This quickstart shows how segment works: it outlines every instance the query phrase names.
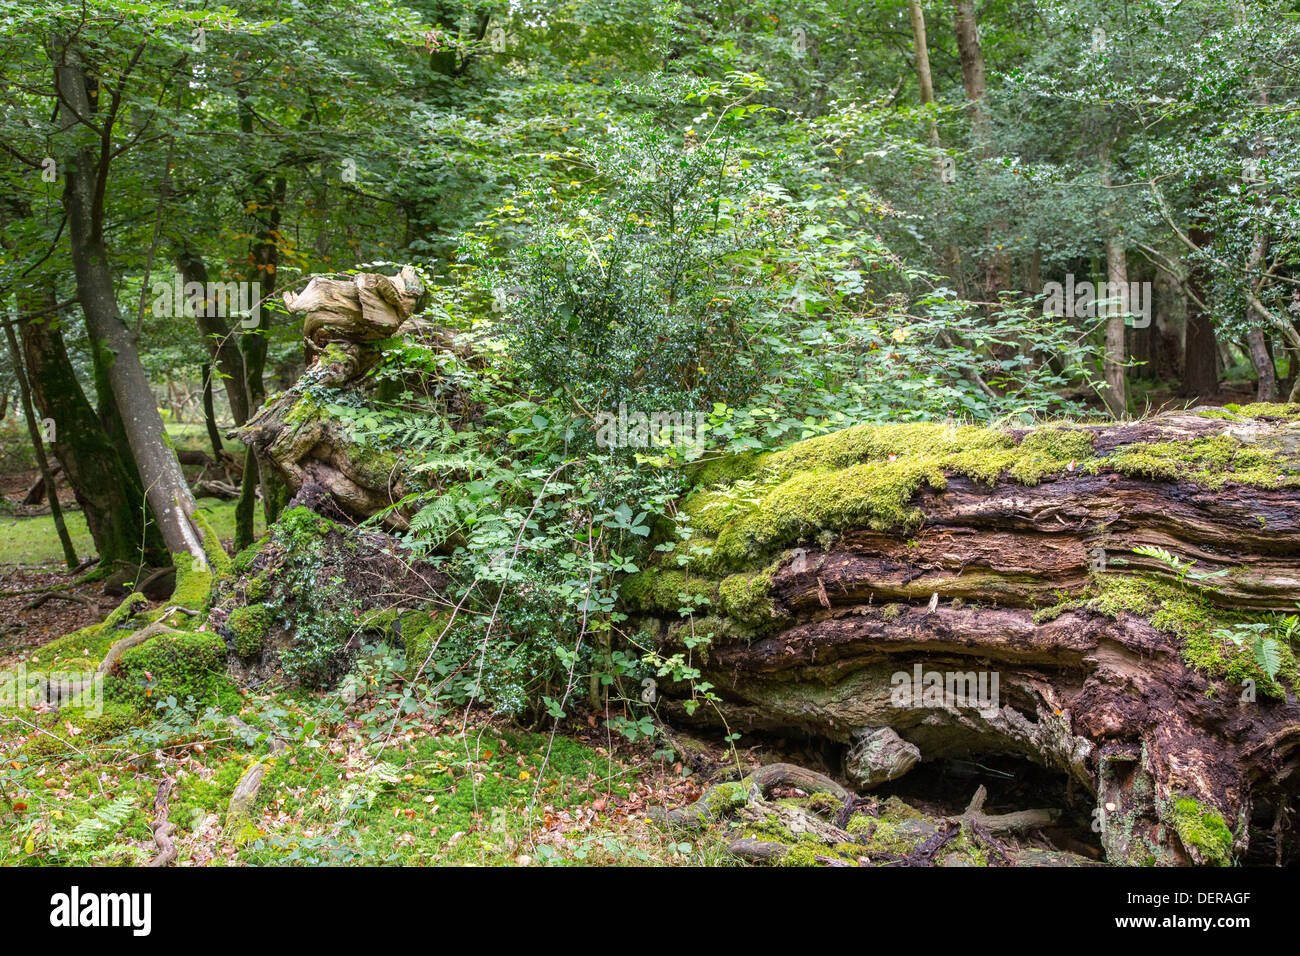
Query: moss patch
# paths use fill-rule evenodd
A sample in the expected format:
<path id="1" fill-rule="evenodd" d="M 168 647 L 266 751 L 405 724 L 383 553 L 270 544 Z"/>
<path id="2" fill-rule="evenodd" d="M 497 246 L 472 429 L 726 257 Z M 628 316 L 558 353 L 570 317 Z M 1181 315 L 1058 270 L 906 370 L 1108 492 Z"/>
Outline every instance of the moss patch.
<path id="1" fill-rule="evenodd" d="M 226 644 L 218 634 L 207 632 L 161 634 L 143 644 L 125 651 L 119 659 L 115 676 L 105 682 L 105 698 L 129 704 L 143 710 L 152 710 L 155 702 L 170 696 L 180 702 L 191 696 L 201 703 L 236 703 L 238 699 L 225 673 Z"/>
<path id="2" fill-rule="evenodd" d="M 1212 808 L 1207 808 L 1192 798 L 1182 797 L 1173 800 L 1167 815 L 1168 822 L 1174 826 L 1180 840 L 1187 849 L 1199 856 L 1204 863 L 1217 866 L 1229 866 L 1232 859 L 1232 834 L 1222 815 Z"/>
<path id="3" fill-rule="evenodd" d="M 762 571 L 750 574 L 739 573 L 723 578 L 718 587 L 720 607 L 725 614 L 740 624 L 757 632 L 769 631 L 778 624 L 782 616 L 778 612 L 771 595 L 772 578 L 776 568 L 775 564 Z"/>
<path id="4" fill-rule="evenodd" d="M 1155 628 L 1181 639 L 1181 652 L 1188 665 L 1209 677 L 1224 679 L 1237 684 L 1252 679 L 1264 696 L 1283 697 L 1286 691 L 1279 682 L 1266 676 L 1249 648 L 1239 647 L 1217 634 L 1217 630 L 1252 621 L 1248 614 L 1219 608 L 1212 604 L 1207 595 L 1193 588 L 1145 574 L 1106 573 L 1094 576 L 1092 594 L 1050 609 L 1055 612 L 1073 607 L 1083 607 L 1115 618 L 1125 612 L 1146 617 Z M 1297 680 L 1297 662 L 1293 649 L 1280 643 L 1282 665 L 1278 674 L 1293 681 Z"/>
<path id="5" fill-rule="evenodd" d="M 718 584 L 706 578 L 680 570 L 650 568 L 631 576 L 624 582 L 620 593 L 623 599 L 629 606 L 649 612 L 676 615 L 686 606 L 701 611 L 701 604 L 713 603 L 718 598 Z"/>
<path id="6" fill-rule="evenodd" d="M 1300 470 L 1270 449 L 1244 443 L 1229 434 L 1182 441 L 1134 444 L 1121 449 L 1105 461 L 1106 466 L 1124 475 L 1170 482 L 1189 481 L 1211 489 L 1221 488 L 1229 482 L 1263 488 L 1300 487 Z"/>
<path id="7" fill-rule="evenodd" d="M 230 632 L 235 652 L 241 657 L 248 658 L 259 653 L 272 622 L 273 617 L 271 609 L 265 605 L 257 603 L 234 609 L 228 618 L 227 627 Z"/>
<path id="8" fill-rule="evenodd" d="M 1019 442 L 1011 433 L 975 426 L 932 423 L 856 426 L 801 442 L 758 461 L 753 477 L 735 481 L 727 487 L 701 488 L 685 499 L 682 510 L 692 527 L 716 538 L 714 557 L 718 564 L 738 569 L 759 560 L 776 548 L 825 533 L 862 525 L 880 531 L 907 531 L 921 524 L 921 513 L 909 503 L 920 489 L 944 490 L 949 474 L 959 474 L 980 482 L 993 483 L 1005 474 L 1021 484 L 1035 484 L 1047 475 L 1092 458 L 1093 433 L 1081 428 L 1050 426 L 1030 431 Z"/>

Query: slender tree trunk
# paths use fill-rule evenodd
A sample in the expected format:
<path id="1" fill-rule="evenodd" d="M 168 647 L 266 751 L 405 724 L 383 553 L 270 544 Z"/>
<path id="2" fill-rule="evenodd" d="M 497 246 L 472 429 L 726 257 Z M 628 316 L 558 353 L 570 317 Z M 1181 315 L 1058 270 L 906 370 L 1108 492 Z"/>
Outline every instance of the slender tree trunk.
<path id="1" fill-rule="evenodd" d="M 210 444 L 213 450 L 215 458 L 219 463 L 222 459 L 223 444 L 216 421 L 212 383 L 212 366 L 205 363 L 202 367 L 202 399 L 204 418 Z"/>
<path id="2" fill-rule="evenodd" d="M 1269 326 L 1268 320 L 1252 306 L 1248 304 L 1246 341 L 1249 355 L 1257 376 L 1257 402 L 1276 402 L 1278 398 L 1277 378 L 1273 358 L 1268 349 L 1268 338 L 1264 330 Z M 1250 253 L 1247 282 L 1254 282 L 1254 276 L 1263 270 L 1269 244 L 1267 235 L 1259 234 L 1253 240 Z"/>
<path id="3" fill-rule="evenodd" d="M 166 442 L 164 426 L 134 339 L 118 310 L 103 232 L 103 188 L 112 154 L 111 117 L 100 117 L 106 134 L 97 146 L 86 146 L 72 151 L 64 160 L 65 179 L 64 202 L 68 217 L 68 232 L 78 291 L 88 328 L 112 353 L 108 376 L 145 492 L 168 548 L 174 554 L 187 554 L 206 567 L 206 554 L 190 519 L 196 504 L 174 453 Z M 92 119 L 86 72 L 69 43 L 56 43 L 54 69 L 61 123 L 64 131 L 77 131 L 79 121 Z"/>
<path id="4" fill-rule="evenodd" d="M 1105 338 L 1104 377 L 1107 388 L 1104 396 L 1108 409 L 1115 418 L 1120 418 L 1127 412 L 1127 391 L 1125 371 L 1126 353 L 1125 343 L 1126 331 L 1127 294 L 1108 306 Z M 1128 289 L 1126 253 L 1122 240 L 1114 235 L 1106 242 L 1107 272 L 1110 289 Z"/>
<path id="5" fill-rule="evenodd" d="M 987 182 L 988 174 L 987 164 L 993 158 L 995 151 L 986 99 L 987 83 L 984 59 L 979 41 L 977 17 L 973 0 L 956 0 L 954 14 L 954 24 L 973 139 L 982 163 L 980 172 L 981 180 Z M 1011 266 L 1008 255 L 999 249 L 998 237 L 1007 235 L 1010 226 L 999 208 L 986 229 L 986 239 L 989 250 L 985 271 L 985 299 L 996 302 L 1000 293 L 1011 285 Z"/>
<path id="6" fill-rule="evenodd" d="M 54 288 L 47 286 L 34 293 L 19 287 L 21 345 L 33 400 L 42 417 L 54 421 L 54 438 L 50 444 L 79 503 L 103 567 L 116 563 L 160 565 L 168 563 L 167 551 L 155 524 L 148 520 L 149 512 L 133 468 L 123 462 L 117 448 L 84 393 L 68 355 L 54 308 Z"/>
<path id="7" fill-rule="evenodd" d="M 16 334 L 11 322 L 4 320 L 5 334 L 19 391 L 19 396 L 39 470 L 50 505 L 51 516 L 64 553 L 65 563 L 69 571 L 75 570 L 80 564 L 64 520 L 53 475 L 49 465 L 41 427 L 36 418 Z"/>
<path id="8" fill-rule="evenodd" d="M 184 248 L 176 255 L 177 267 L 185 284 L 198 283 L 205 289 L 205 300 L 195 310 L 195 322 L 211 361 L 211 367 L 220 372 L 224 390 L 236 425 L 245 424 L 249 414 L 249 398 L 243 357 L 234 333 L 206 293 L 209 277 L 204 259 L 192 249 Z M 205 389 L 210 385 L 205 376 Z"/>
<path id="9" fill-rule="evenodd" d="M 1219 346 L 1213 320 L 1200 304 L 1206 300 L 1204 274 L 1202 268 L 1192 265 L 1186 279 L 1186 327 L 1184 351 L 1184 370 L 1182 396 L 1208 399 L 1218 392 Z M 1209 243 L 1212 237 L 1202 230 L 1193 229 L 1188 232 L 1190 241 L 1203 250 Z"/>
<path id="10" fill-rule="evenodd" d="M 908 4 L 914 41 L 914 61 L 918 81 L 919 99 L 923 106 L 934 103 L 934 97 L 932 77 L 928 54 L 928 48 L 924 15 L 918 0 L 909 0 Z M 932 119 L 928 125 L 928 136 L 931 146 L 937 150 L 940 146 L 937 124 Z"/>
<path id="11" fill-rule="evenodd" d="M 273 176 L 270 168 L 263 168 L 254 175 L 246 201 L 250 208 L 255 209 L 256 235 L 251 251 L 252 260 L 249 279 L 260 284 L 260 298 L 267 301 L 276 288 L 279 228 L 287 187 L 285 176 Z M 287 499 L 287 488 L 274 470 L 260 462 L 250 448 L 246 451 L 240 497 L 236 506 L 236 548 L 245 547 L 253 541 L 254 491 L 251 478 L 257 474 L 263 501 L 263 511 L 268 525 L 274 522 Z M 265 400 L 264 371 L 272 313 L 259 304 L 256 308 L 256 324 L 241 336 L 240 343 L 248 395 L 248 412 L 253 415 Z M 253 113 L 245 92 L 239 92 L 239 121 L 241 134 L 250 140 L 253 132 Z"/>
<path id="12" fill-rule="evenodd" d="M 991 126 L 985 99 L 987 88 L 985 65 L 978 34 L 978 24 L 974 3 L 970 0 L 956 0 L 954 18 L 955 30 L 965 90 L 969 101 L 968 113 L 971 119 L 974 138 L 983 155 L 991 148 Z"/>

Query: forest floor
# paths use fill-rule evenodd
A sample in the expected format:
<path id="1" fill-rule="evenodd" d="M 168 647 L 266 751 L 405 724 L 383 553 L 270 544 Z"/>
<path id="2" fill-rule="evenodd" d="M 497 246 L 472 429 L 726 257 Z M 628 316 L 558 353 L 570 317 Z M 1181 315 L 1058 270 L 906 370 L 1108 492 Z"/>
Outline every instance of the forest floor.
<path id="1" fill-rule="evenodd" d="M 240 724 L 179 721 L 165 713 L 159 725 L 98 744 L 79 741 L 73 720 L 39 730 L 0 716 L 0 758 L 7 762 L 40 753 L 23 790 L 0 795 L 0 865 L 144 865 L 159 852 L 152 831 L 163 816 L 154 803 L 165 780 L 168 784 L 165 818 L 173 824 L 178 865 L 426 865 L 707 864 L 727 861 L 722 843 L 671 838 L 647 819 L 647 807 L 689 803 L 702 789 L 648 750 L 616 742 L 594 727 L 559 735 L 527 732 L 483 714 L 419 709 L 396 718 L 391 699 L 378 691 L 344 708 L 334 697 L 247 694 L 238 712 Z M 263 777 L 260 791 L 246 813 L 231 811 L 232 795 L 256 765 Z"/>
<path id="2" fill-rule="evenodd" d="M 74 717 L 0 709 L 0 864 L 141 865 L 159 853 L 153 832 L 160 816 L 155 804 L 160 785 L 168 780 L 165 817 L 174 827 L 178 865 L 339 864 L 694 864 L 730 861 L 721 842 L 677 840 L 646 819 L 646 807 L 688 804 L 703 791 L 678 764 L 609 734 L 594 717 L 562 734 L 534 733 L 483 713 L 422 708 L 399 714 L 397 687 L 372 673 L 369 691 L 354 701 L 332 694 L 243 692 L 237 707 L 206 715 L 160 704 L 159 722 L 108 740 L 89 741 Z M 35 663 L 44 644 L 101 620 L 119 603 L 97 581 L 81 582 L 65 569 L 47 502 L 29 507 L 19 503 L 38 476 L 34 467 L 0 473 L 0 670 Z M 69 488 L 57 482 L 69 532 L 79 556 L 94 555 L 89 534 Z M 205 498 L 199 503 L 228 549 L 234 530 L 234 503 Z M 231 814 L 230 799 L 241 780 L 260 764 L 263 784 L 247 813 Z M 206 437 L 201 426 L 168 428 L 178 447 L 203 448 Z"/>

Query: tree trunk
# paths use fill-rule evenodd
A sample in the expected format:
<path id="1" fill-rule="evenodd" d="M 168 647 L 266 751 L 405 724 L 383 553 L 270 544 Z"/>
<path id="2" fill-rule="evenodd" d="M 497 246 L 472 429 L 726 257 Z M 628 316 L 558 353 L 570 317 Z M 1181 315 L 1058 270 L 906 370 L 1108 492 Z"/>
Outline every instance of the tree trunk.
<path id="1" fill-rule="evenodd" d="M 1107 388 L 1103 397 L 1110 412 L 1116 418 L 1122 418 L 1127 412 L 1126 356 L 1127 290 L 1120 301 L 1112 302 L 1107 310 L 1108 314 L 1105 334 L 1104 377 Z M 1107 268 L 1108 281 L 1110 289 L 1128 289 L 1126 254 L 1122 240 L 1118 237 L 1111 237 L 1106 244 Z"/>
<path id="2" fill-rule="evenodd" d="M 278 263 L 278 231 L 287 188 L 287 180 L 263 168 L 254 177 L 246 204 L 255 209 L 256 233 L 251 252 L 250 281 L 260 283 L 260 299 L 268 299 L 275 289 Z M 253 540 L 253 511 L 255 504 L 252 476 L 257 475 L 267 525 L 274 521 L 287 499 L 287 489 L 277 472 L 265 466 L 249 448 L 245 455 L 243 484 L 236 508 L 236 548 L 246 547 Z M 248 414 L 253 415 L 265 400 L 264 373 L 271 313 L 259 304 L 255 310 L 256 323 L 241 336 L 240 345 L 248 394 Z M 239 108 L 240 132 L 247 139 L 251 139 L 253 131 L 253 115 L 245 93 L 241 89 Z"/>
<path id="3" fill-rule="evenodd" d="M 1218 343 L 1213 321 L 1201 304 L 1206 300 L 1202 269 L 1192 266 L 1186 279 L 1186 324 L 1182 397 L 1209 398 L 1218 392 Z M 1204 248 L 1211 238 L 1202 231 L 1190 231 L 1190 238 L 1197 246 Z"/>
<path id="4" fill-rule="evenodd" d="M 1246 339 L 1249 356 L 1257 376 L 1257 402 L 1276 402 L 1278 398 L 1277 376 L 1273 360 L 1268 348 L 1268 338 L 1264 330 L 1270 327 L 1268 320 L 1255 309 L 1253 305 L 1248 305 Z M 1263 270 L 1268 247 L 1268 236 L 1257 235 L 1252 243 L 1249 261 L 1247 282 L 1252 282 L 1254 276 Z"/>
<path id="5" fill-rule="evenodd" d="M 212 383 L 212 366 L 206 363 L 201 367 L 202 387 L 202 404 L 205 424 L 210 444 L 214 454 L 214 460 L 220 462 L 223 458 L 223 446 L 220 431 L 217 425 L 216 420 Z"/>
<path id="6" fill-rule="evenodd" d="M 111 160 L 111 141 L 75 150 L 65 157 L 64 203 L 68 216 L 68 233 L 80 301 L 91 333 L 112 353 L 108 376 L 128 441 L 154 515 L 170 552 L 188 555 L 206 567 L 206 555 L 190 518 L 196 505 L 176 457 L 166 441 L 164 427 L 134 339 L 119 312 L 103 234 L 103 187 Z M 60 118 L 64 131 L 76 130 L 81 120 L 92 121 L 86 74 L 71 43 L 55 46 L 54 80 L 60 96 Z M 99 121 L 111 129 L 111 118 L 101 117 Z"/>
<path id="7" fill-rule="evenodd" d="M 975 141 L 983 156 L 991 150 L 992 134 L 985 101 L 987 85 L 984 61 L 978 35 L 978 24 L 973 0 L 956 0 L 954 16 L 956 37 L 962 71 L 964 87 L 970 104 L 968 108 Z"/>
<path id="8" fill-rule="evenodd" d="M 176 256 L 177 266 L 185 283 L 199 283 L 205 288 L 205 299 L 201 307 L 195 309 L 195 322 L 212 363 L 219 372 L 235 424 L 242 425 L 249 416 L 249 396 L 242 353 L 232 331 L 213 303 L 209 301 L 206 292 L 209 276 L 204 259 L 191 249 L 184 248 Z"/>
<path id="9" fill-rule="evenodd" d="M 1300 706 L 1294 694 L 1300 673 L 1288 651 L 1276 682 L 1218 630 L 1292 610 L 1300 596 L 1300 460 L 1293 417 L 1242 418 L 1182 412 L 1110 427 L 954 432 L 944 426 L 863 426 L 803 442 L 760 462 L 743 492 L 729 495 L 725 485 L 701 488 L 681 506 L 701 527 L 659 568 L 645 570 L 621 589 L 633 625 L 665 658 L 680 652 L 713 685 L 718 705 L 689 710 L 690 685 L 661 684 L 661 711 L 671 722 L 725 724 L 730 731 L 815 736 L 846 749 L 888 727 L 913 752 L 894 777 L 915 762 L 1020 755 L 1073 781 L 1084 803 L 1073 811 L 1099 823 L 1101 843 L 1111 863 L 1229 863 L 1248 848 L 1253 811 L 1262 818 L 1300 793 Z M 708 615 L 683 622 L 676 612 L 679 591 L 709 596 Z M 1196 458 L 1205 441 L 1235 449 L 1241 462 L 1211 465 Z M 940 475 L 921 477 L 945 447 L 954 451 Z M 1271 472 L 1238 476 L 1242 463 L 1270 460 Z M 901 511 L 880 498 L 897 493 Z"/>
<path id="10" fill-rule="evenodd" d="M 141 487 L 87 399 L 67 353 L 55 310 L 53 289 L 47 287 L 33 296 L 20 288 L 20 308 L 27 317 L 19 326 L 24 359 L 35 404 L 43 418 L 54 420 L 54 440 L 50 443 L 83 513 L 103 566 L 122 561 L 135 565 L 161 565 L 167 563 L 167 551 L 155 524 L 146 521 L 148 513 Z"/>
<path id="11" fill-rule="evenodd" d="M 934 97 L 932 77 L 928 54 L 928 48 L 924 15 L 918 0 L 909 0 L 908 4 L 914 43 L 914 60 L 918 83 L 919 100 L 923 106 L 934 103 Z M 937 123 L 931 119 L 928 124 L 928 136 L 931 147 L 937 150 L 940 145 Z"/>
<path id="12" fill-rule="evenodd" d="M 17 338 L 12 323 L 0 318 L 4 323 L 4 330 L 18 388 L 20 401 L 40 473 L 50 505 L 51 517 L 64 554 L 65 564 L 69 571 L 76 570 L 80 564 L 64 520 L 57 487 L 49 464 L 41 427 L 37 420 Z"/>

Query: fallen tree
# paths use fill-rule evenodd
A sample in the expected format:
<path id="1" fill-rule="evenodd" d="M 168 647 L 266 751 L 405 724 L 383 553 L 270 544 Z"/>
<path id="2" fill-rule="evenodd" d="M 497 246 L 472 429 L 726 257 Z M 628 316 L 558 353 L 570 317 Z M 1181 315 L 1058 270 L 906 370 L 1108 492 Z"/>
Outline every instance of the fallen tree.
<path id="1" fill-rule="evenodd" d="M 717 459 L 699 469 L 661 563 L 625 581 L 622 602 L 665 657 L 677 652 L 699 667 L 719 699 L 709 707 L 688 707 L 689 683 L 668 684 L 663 710 L 674 723 L 717 723 L 735 731 L 811 734 L 842 748 L 844 776 L 862 791 L 896 780 L 920 762 L 995 753 L 1018 755 L 1062 774 L 1089 795 L 1106 857 L 1124 863 L 1225 863 L 1245 852 L 1253 816 L 1274 813 L 1280 832 L 1297 789 L 1300 725 L 1292 635 L 1266 637 L 1263 628 L 1296 608 L 1300 592 L 1300 407 L 1258 405 L 1179 412 L 1112 426 L 1051 425 L 1026 430 L 928 424 L 856 426 L 772 453 Z M 403 468 L 395 457 L 378 462 L 338 428 L 308 388 L 294 388 L 271 402 L 238 433 L 281 472 L 302 504 L 356 518 L 382 513 L 387 526 L 402 529 Z M 412 316 L 423 290 L 403 275 L 315 281 L 289 307 L 306 311 L 305 336 L 316 357 L 303 382 L 343 389 L 365 387 L 381 340 L 427 333 Z"/>
<path id="2" fill-rule="evenodd" d="M 1253 811 L 1283 815 L 1296 796 L 1300 727 L 1294 650 L 1287 639 L 1261 637 L 1260 616 L 1293 612 L 1300 598 L 1300 407 L 1256 406 L 1236 411 L 1204 409 L 1104 428 L 1060 426 L 1008 431 L 937 425 L 862 426 L 803 442 L 779 453 L 707 467 L 682 508 L 687 530 L 662 566 L 641 573 L 623 591 L 664 649 L 691 654 L 721 699 L 716 707 L 668 707 L 676 721 L 724 722 L 733 731 L 806 732 L 844 745 L 846 776 L 865 790 L 906 773 L 919 760 L 1015 753 L 1066 775 L 1095 797 L 1094 817 L 1109 861 L 1127 863 L 1226 863 L 1245 850 Z M 713 610 L 709 617 L 675 620 L 679 595 L 703 595 Z"/>

